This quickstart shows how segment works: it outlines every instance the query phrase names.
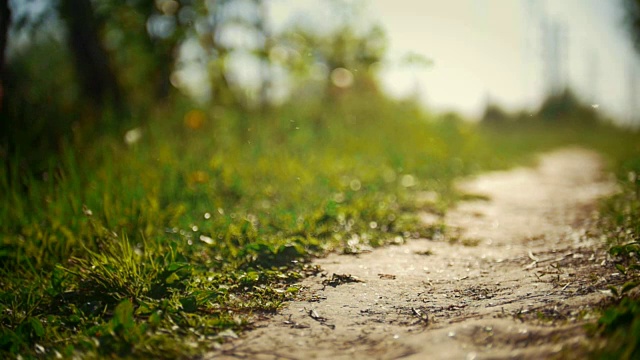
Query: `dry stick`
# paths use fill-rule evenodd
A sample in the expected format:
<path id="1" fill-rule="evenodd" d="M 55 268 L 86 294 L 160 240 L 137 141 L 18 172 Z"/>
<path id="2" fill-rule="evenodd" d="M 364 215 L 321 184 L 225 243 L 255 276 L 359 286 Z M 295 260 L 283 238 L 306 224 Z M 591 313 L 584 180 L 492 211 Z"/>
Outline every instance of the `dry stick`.
<path id="1" fill-rule="evenodd" d="M 320 324 L 328 327 L 332 329 L 336 329 L 334 324 L 328 324 L 327 321 L 328 319 L 318 315 L 316 311 L 312 309 L 308 311 L 305 307 L 305 311 L 307 311 L 308 316 L 320 323 Z"/>
<path id="2" fill-rule="evenodd" d="M 573 253 L 569 253 L 571 254 L 566 254 L 559 257 L 556 257 L 539 260 L 535 260 L 534 258 L 530 256 L 530 258 L 534 261 L 526 266 L 525 265 L 525 269 L 531 269 L 535 267 L 539 264 L 552 261 L 556 261 L 558 262 L 563 260 L 567 257 L 571 255 L 573 255 Z"/>

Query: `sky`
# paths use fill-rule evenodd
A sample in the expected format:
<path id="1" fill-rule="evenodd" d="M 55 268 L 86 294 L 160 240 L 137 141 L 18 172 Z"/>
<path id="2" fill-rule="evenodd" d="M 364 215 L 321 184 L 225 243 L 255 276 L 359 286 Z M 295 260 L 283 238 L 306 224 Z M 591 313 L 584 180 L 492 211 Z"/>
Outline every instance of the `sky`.
<path id="1" fill-rule="evenodd" d="M 386 28 L 389 41 L 389 50 L 382 75 L 384 89 L 397 96 L 417 96 L 429 108 L 442 111 L 454 110 L 469 116 L 479 116 L 489 100 L 511 110 L 526 108 L 533 109 L 539 104 L 549 86 L 569 86 L 580 96 L 601 110 L 615 116 L 622 122 L 632 121 L 634 85 L 640 75 L 639 59 L 623 26 L 623 12 L 618 0 L 393 0 L 370 0 L 370 14 Z M 410 52 L 421 54 L 432 61 L 432 66 L 408 68 L 401 65 L 401 57 Z M 555 47 L 552 38 L 553 28 L 557 29 Z M 550 55 L 550 49 L 557 49 L 556 55 Z"/>

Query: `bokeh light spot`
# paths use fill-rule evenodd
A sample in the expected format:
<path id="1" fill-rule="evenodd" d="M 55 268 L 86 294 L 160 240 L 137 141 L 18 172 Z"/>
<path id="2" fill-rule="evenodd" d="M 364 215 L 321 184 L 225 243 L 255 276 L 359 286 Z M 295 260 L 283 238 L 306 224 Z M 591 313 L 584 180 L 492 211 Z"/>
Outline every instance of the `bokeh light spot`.
<path id="1" fill-rule="evenodd" d="M 347 88 L 353 85 L 354 78 L 352 72 L 347 69 L 343 68 L 335 68 L 331 73 L 331 80 L 333 84 L 337 87 L 342 88 Z"/>

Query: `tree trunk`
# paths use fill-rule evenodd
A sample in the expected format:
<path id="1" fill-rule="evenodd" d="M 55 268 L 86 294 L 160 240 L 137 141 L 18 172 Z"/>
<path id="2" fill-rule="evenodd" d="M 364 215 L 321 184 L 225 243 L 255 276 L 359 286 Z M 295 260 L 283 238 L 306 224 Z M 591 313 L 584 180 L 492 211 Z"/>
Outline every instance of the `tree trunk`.
<path id="1" fill-rule="evenodd" d="M 3 85 L 5 80 L 5 52 L 7 44 L 9 27 L 11 19 L 11 12 L 9 7 L 8 0 L 0 0 L 0 110 L 2 109 L 3 105 L 4 89 Z"/>
<path id="2" fill-rule="evenodd" d="M 81 87 L 85 95 L 98 107 L 103 107 L 107 105 L 113 105 L 118 111 L 125 110 L 121 90 L 115 75 L 110 66 L 108 55 L 99 38 L 97 22 L 90 0 L 60 0 L 60 13 L 67 25 L 68 32 L 67 41 L 73 55 Z"/>

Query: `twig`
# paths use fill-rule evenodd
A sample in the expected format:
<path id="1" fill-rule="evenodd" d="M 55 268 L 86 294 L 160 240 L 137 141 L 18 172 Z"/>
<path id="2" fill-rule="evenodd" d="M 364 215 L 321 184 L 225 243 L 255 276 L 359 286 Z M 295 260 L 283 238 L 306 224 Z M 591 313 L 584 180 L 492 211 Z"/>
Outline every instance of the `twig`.
<path id="1" fill-rule="evenodd" d="M 305 307 L 305 310 L 309 316 L 313 319 L 317 321 L 322 325 L 324 325 L 332 329 L 336 329 L 334 324 L 329 324 L 327 323 L 328 319 L 319 315 L 318 314 L 315 310 L 311 309 L 312 310 L 307 310 Z"/>

